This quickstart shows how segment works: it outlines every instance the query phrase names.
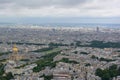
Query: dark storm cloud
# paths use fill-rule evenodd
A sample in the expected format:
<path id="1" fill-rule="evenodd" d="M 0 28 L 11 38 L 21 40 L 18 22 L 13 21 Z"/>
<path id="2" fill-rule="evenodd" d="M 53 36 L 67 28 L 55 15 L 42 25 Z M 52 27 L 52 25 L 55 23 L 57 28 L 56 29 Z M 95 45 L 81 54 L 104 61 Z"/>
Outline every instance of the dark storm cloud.
<path id="1" fill-rule="evenodd" d="M 1 6 L 0 7 L 3 8 L 11 7 L 11 6 L 15 7 L 19 7 L 34 8 L 48 7 L 52 6 L 57 7 L 67 8 L 65 7 L 73 7 L 78 5 L 83 4 L 88 1 L 90 0 L 0 0 L 0 4 Z"/>

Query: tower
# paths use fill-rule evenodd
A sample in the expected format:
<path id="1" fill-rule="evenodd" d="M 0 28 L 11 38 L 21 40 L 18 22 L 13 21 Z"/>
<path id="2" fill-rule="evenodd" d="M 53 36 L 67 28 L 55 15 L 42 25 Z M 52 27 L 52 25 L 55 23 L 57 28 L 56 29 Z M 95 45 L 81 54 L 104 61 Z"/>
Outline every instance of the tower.
<path id="1" fill-rule="evenodd" d="M 97 27 L 96 30 L 96 32 L 100 32 L 99 27 Z"/>

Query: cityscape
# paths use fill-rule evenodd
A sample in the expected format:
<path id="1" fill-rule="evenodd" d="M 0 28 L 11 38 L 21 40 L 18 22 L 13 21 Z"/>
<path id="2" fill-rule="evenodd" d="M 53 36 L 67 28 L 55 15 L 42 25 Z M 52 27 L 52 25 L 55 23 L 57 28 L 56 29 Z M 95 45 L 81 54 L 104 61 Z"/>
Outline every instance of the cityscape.
<path id="1" fill-rule="evenodd" d="M 40 27 L 35 27 L 31 26 L 34 28 L 17 28 L 13 27 L 8 28 L 2 27 L 0 29 L 0 60 L 0 72 L 1 78 L 0 80 L 53 80 L 111 80 L 119 80 L 120 78 L 120 37 L 119 39 L 120 33 L 120 28 L 115 29 L 109 28 L 102 28 L 98 27 L 86 28 L 80 27 L 79 29 L 77 28 L 72 28 L 68 27 L 68 28 Z"/>
<path id="2" fill-rule="evenodd" d="M 0 0 L 0 80 L 120 80 L 120 0 Z"/>

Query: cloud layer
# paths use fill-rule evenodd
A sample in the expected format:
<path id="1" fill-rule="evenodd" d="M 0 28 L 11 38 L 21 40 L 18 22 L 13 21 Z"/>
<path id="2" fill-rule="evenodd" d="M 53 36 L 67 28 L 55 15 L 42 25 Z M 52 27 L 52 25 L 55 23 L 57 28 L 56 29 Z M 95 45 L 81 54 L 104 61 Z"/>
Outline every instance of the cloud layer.
<path id="1" fill-rule="evenodd" d="M 20 16 L 24 17 L 25 16 L 30 17 L 28 16 L 39 17 L 50 16 L 59 17 L 63 16 L 64 17 L 82 17 L 80 16 L 85 17 L 120 17 L 120 10 L 119 12 L 120 7 L 119 2 L 120 4 L 120 0 L 0 0 L 0 17 L 3 16 L 12 16 L 16 17 L 17 16 L 22 17 Z"/>

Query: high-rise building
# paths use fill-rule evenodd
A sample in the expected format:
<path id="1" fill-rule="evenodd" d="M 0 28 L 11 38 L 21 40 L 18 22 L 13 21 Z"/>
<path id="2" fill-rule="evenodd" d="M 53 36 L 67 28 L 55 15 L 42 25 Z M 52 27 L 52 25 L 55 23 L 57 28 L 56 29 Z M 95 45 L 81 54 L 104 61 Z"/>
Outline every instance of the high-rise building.
<path id="1" fill-rule="evenodd" d="M 99 27 L 97 27 L 96 30 L 96 32 L 100 32 Z"/>

